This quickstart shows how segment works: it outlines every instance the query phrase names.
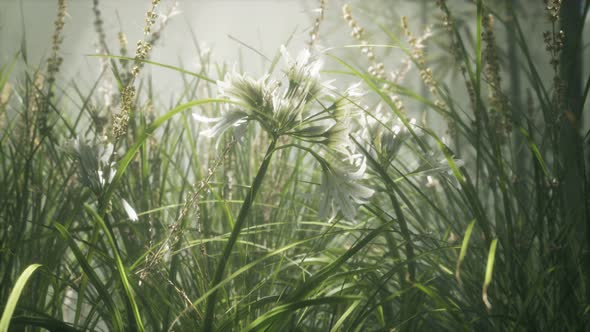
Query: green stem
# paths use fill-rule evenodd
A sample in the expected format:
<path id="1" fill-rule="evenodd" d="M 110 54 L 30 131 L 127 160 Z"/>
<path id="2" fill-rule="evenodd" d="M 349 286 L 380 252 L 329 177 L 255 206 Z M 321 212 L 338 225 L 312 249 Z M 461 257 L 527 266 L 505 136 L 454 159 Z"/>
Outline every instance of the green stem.
<path id="1" fill-rule="evenodd" d="M 219 284 L 223 277 L 225 266 L 228 260 L 232 250 L 244 225 L 250 209 L 253 204 L 255 198 L 264 178 L 272 157 L 277 142 L 277 138 L 273 137 L 262 162 L 259 168 L 255 178 L 241 208 L 233 229 L 231 233 L 215 272 L 214 278 L 210 287 L 212 288 Z M 218 290 L 212 292 L 208 299 L 203 330 L 206 331 L 211 331 L 213 327 L 214 312 Z"/>

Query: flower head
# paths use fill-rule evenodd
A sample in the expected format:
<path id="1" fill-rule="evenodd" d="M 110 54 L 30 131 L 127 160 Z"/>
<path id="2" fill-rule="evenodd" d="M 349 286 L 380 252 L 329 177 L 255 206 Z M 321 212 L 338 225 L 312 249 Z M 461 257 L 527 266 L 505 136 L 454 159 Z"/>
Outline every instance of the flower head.
<path id="1" fill-rule="evenodd" d="M 256 80 L 244 74 L 231 73 L 226 75 L 224 80 L 217 83 L 219 95 L 228 99 L 228 108 L 220 117 L 209 118 L 194 114 L 195 120 L 213 125 L 200 134 L 211 137 L 218 136 L 230 128 L 243 130 L 250 121 L 256 121 L 275 141 L 280 137 L 287 136 L 305 143 L 317 144 L 322 150 L 317 152 L 298 144 L 292 144 L 311 153 L 322 166 L 322 182 L 320 188 L 321 201 L 320 216 L 334 215 L 340 210 L 346 219 L 353 219 L 356 213 L 356 205 L 367 201 L 373 195 L 373 190 L 359 183 L 364 176 L 366 165 L 363 157 L 354 153 L 355 149 L 350 143 L 349 137 L 352 124 L 351 120 L 354 109 L 358 107 L 358 100 L 363 94 L 358 84 L 353 85 L 340 94 L 335 93 L 329 82 L 321 82 L 320 75 L 322 62 L 312 57 L 308 50 L 303 50 L 294 60 L 282 46 L 281 51 L 287 68 L 284 72 L 285 84 L 281 84 L 280 80 L 273 80 L 268 75 Z"/>
<path id="2" fill-rule="evenodd" d="M 329 215 L 334 216 L 339 210 L 348 221 L 354 219 L 356 212 L 356 205 L 366 203 L 369 198 L 374 194 L 373 190 L 359 183 L 364 176 L 366 169 L 366 165 L 365 158 L 360 155 L 355 155 L 348 161 L 344 160 L 340 162 L 323 165 L 322 180 L 320 189 L 321 195 L 320 216 L 325 217 Z"/>
<path id="3" fill-rule="evenodd" d="M 78 163 L 78 170 L 80 178 L 83 184 L 89 187 L 97 196 L 107 185 L 111 183 L 116 173 L 116 165 L 111 160 L 114 148 L 113 144 L 101 144 L 91 145 L 80 139 L 76 138 L 72 143 L 72 147 L 71 152 Z"/>
<path id="4" fill-rule="evenodd" d="M 333 97 L 331 92 L 333 88 L 329 82 L 321 82 L 320 77 L 320 72 L 322 61 L 311 57 L 309 50 L 304 49 L 294 60 L 288 53 L 284 45 L 281 49 L 282 56 L 287 67 L 283 74 L 287 84 L 281 84 L 280 80 L 271 79 L 268 74 L 257 80 L 244 74 L 228 73 L 223 81 L 217 81 L 219 96 L 227 98 L 231 103 L 234 110 L 226 112 L 221 118 L 207 119 L 207 122 L 217 122 L 212 129 L 202 133 L 208 136 L 217 136 L 241 120 L 249 121 L 253 120 L 258 122 L 267 132 L 276 137 L 283 135 L 292 135 L 304 140 L 308 138 L 313 142 L 318 143 L 317 137 L 308 137 L 308 128 L 314 128 L 323 127 L 322 134 L 331 129 L 342 129 L 334 127 L 334 123 L 342 120 L 349 115 L 349 109 L 362 94 L 359 88 L 359 84 L 353 85 L 337 98 Z M 196 119 L 203 119 L 202 115 L 197 115 Z M 328 142 L 324 136 L 323 142 Z M 319 133 L 314 129 L 313 134 Z M 333 100 L 323 100 L 329 98 Z"/>

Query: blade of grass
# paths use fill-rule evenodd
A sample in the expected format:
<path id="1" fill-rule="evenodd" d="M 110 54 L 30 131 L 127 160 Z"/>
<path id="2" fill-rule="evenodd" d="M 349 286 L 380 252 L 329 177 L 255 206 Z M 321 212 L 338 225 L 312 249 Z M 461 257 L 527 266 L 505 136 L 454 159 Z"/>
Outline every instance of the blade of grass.
<path id="1" fill-rule="evenodd" d="M 26 284 L 29 279 L 37 269 L 43 265 L 37 264 L 32 264 L 27 267 L 21 274 L 17 280 L 12 291 L 9 296 L 3 311 L 2 316 L 0 320 L 0 332 L 7 332 L 10 324 L 11 319 L 21 294 Z"/>
<path id="2" fill-rule="evenodd" d="M 342 314 L 338 320 L 334 325 L 330 331 L 331 332 L 336 332 L 341 331 L 343 325 L 346 320 L 361 303 L 360 299 L 357 301 L 353 302 L 346 311 Z"/>
<path id="3" fill-rule="evenodd" d="M 494 265 L 498 239 L 494 239 L 491 243 L 488 257 L 486 267 L 485 277 L 482 292 L 482 298 L 485 305 L 488 310 L 491 310 L 492 306 L 489 300 L 488 295 L 488 289 L 490 284 L 491 284 L 493 272 Z"/>
<path id="4" fill-rule="evenodd" d="M 460 285 L 462 285 L 462 282 L 460 272 L 461 265 L 467 253 L 469 242 L 472 232 L 473 228 L 475 224 L 476 220 L 473 220 L 468 226 L 465 232 L 465 234 L 462 243 L 458 260 L 457 260 L 455 276 Z"/>
<path id="5" fill-rule="evenodd" d="M 216 81 L 203 75 L 178 67 L 157 62 L 149 60 L 143 59 L 138 59 L 133 57 L 121 56 L 112 55 L 106 54 L 94 54 L 86 56 L 95 57 L 104 57 L 114 59 L 119 59 L 132 61 L 136 61 L 149 64 L 176 71 L 182 73 L 190 75 L 211 83 L 216 83 Z"/>

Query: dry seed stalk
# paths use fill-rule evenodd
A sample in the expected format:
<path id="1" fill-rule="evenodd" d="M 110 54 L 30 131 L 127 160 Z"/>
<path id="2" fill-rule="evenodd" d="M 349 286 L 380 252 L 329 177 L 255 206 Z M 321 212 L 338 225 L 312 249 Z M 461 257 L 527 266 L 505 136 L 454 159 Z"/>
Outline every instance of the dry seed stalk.
<path id="1" fill-rule="evenodd" d="M 52 43 L 51 56 L 48 60 L 47 67 L 47 87 L 46 96 L 37 118 L 37 125 L 41 136 L 45 136 L 49 133 L 48 118 L 50 107 L 50 101 L 53 96 L 53 85 L 55 81 L 55 78 L 61 66 L 63 59 L 59 54 L 60 48 L 63 41 L 62 31 L 65 25 L 66 7 L 66 0 L 58 0 L 58 7 L 56 19 L 54 23 L 55 29 L 52 38 Z"/>
<path id="2" fill-rule="evenodd" d="M 566 101 L 567 91 L 566 83 L 562 78 L 559 72 L 560 59 L 561 53 L 564 47 L 565 37 L 563 30 L 556 31 L 560 25 L 560 13 L 562 0 L 546 0 L 546 9 L 549 21 L 551 22 L 551 30 L 543 33 L 544 41 L 546 45 L 546 49 L 549 53 L 551 58 L 550 63 L 553 68 L 554 74 L 554 79 L 555 97 L 557 109 L 566 112 L 568 106 Z"/>
<path id="3" fill-rule="evenodd" d="M 362 44 L 361 52 L 366 56 L 370 63 L 368 70 L 369 74 L 370 74 L 379 80 L 385 80 L 385 67 L 383 62 L 378 61 L 375 55 L 375 51 L 373 46 L 371 46 L 365 36 L 365 30 L 356 20 L 352 15 L 352 10 L 349 4 L 345 4 L 342 9 L 344 19 L 352 30 L 351 36 Z M 389 97 L 400 113 L 405 113 L 405 108 L 402 101 L 399 96 L 390 92 Z M 389 90 L 391 86 L 385 82 L 381 87 L 385 90 Z M 391 74 L 397 79 L 401 79 L 402 75 L 399 72 Z"/>
<path id="4" fill-rule="evenodd" d="M 200 211 L 199 204 L 202 194 L 208 190 L 211 181 L 217 169 L 226 158 L 229 152 L 237 141 L 232 139 L 225 147 L 221 154 L 214 160 L 212 167 L 208 168 L 207 175 L 204 180 L 200 181 L 194 186 L 195 188 L 191 196 L 185 202 L 176 221 L 169 226 L 170 232 L 162 245 L 154 253 L 147 256 L 145 262 L 145 267 L 138 271 L 141 280 L 144 280 L 155 267 L 169 251 L 180 243 L 184 229 L 184 223 L 191 209 L 195 209 L 196 217 L 195 215 L 197 230 L 200 230 Z M 203 246 L 200 250 L 205 253 Z"/>
<path id="5" fill-rule="evenodd" d="M 311 51 L 316 42 L 319 38 L 319 32 L 322 21 L 323 23 L 326 6 L 326 0 L 319 0 L 319 8 L 317 9 L 318 13 L 318 14 L 314 21 L 313 27 L 309 34 L 310 40 L 309 38 L 308 45 L 310 51 Z"/>
<path id="6" fill-rule="evenodd" d="M 512 124 L 509 115 L 510 111 L 508 101 L 502 91 L 501 85 L 500 66 L 499 58 L 497 54 L 497 46 L 494 30 L 494 22 L 492 14 L 484 15 L 482 24 L 483 26 L 482 39 L 485 44 L 483 52 L 483 60 L 485 64 L 483 74 L 487 81 L 489 89 L 490 107 L 491 114 L 498 137 L 504 142 L 506 138 L 510 133 L 512 129 Z"/>
<path id="7" fill-rule="evenodd" d="M 133 106 L 136 94 L 136 90 L 134 84 L 135 80 L 138 76 L 141 68 L 143 64 L 143 60 L 147 59 L 152 46 L 149 42 L 149 37 L 152 27 L 158 16 L 156 10 L 160 0 L 152 0 L 152 7 L 147 11 L 145 20 L 146 24 L 144 28 L 144 39 L 137 41 L 136 53 L 134 59 L 134 65 L 131 71 L 131 77 L 127 85 L 123 90 L 121 98 L 121 111 L 113 117 L 113 138 L 117 140 L 124 136 L 127 132 L 129 119 Z"/>

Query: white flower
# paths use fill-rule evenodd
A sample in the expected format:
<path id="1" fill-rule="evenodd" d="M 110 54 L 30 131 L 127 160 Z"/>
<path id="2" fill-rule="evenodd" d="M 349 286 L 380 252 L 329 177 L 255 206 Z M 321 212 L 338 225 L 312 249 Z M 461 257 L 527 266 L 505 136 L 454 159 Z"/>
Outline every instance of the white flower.
<path id="1" fill-rule="evenodd" d="M 320 70 L 324 63 L 320 60 L 315 61 L 311 61 L 311 52 L 307 49 L 303 49 L 298 55 L 294 62 L 292 58 L 286 49 L 286 48 L 283 44 L 280 49 L 283 58 L 285 62 L 287 68 L 295 73 L 302 75 L 308 76 L 314 79 L 320 79 Z"/>
<path id="2" fill-rule="evenodd" d="M 131 221 L 139 221 L 138 216 L 136 212 L 132 206 L 124 199 L 122 199 L 122 204 L 125 211 Z"/>
<path id="3" fill-rule="evenodd" d="M 79 164 L 79 172 L 82 183 L 89 187 L 97 194 L 110 183 L 111 183 L 116 173 L 116 163 L 111 161 L 114 150 L 113 144 L 103 144 L 91 145 L 77 138 L 72 143 L 72 151 Z"/>
<path id="4" fill-rule="evenodd" d="M 333 217 L 339 209 L 345 218 L 349 220 L 355 219 L 356 211 L 356 205 L 366 203 L 369 198 L 373 195 L 375 191 L 357 182 L 363 178 L 366 168 L 365 159 L 359 155 L 353 155 L 353 163 L 349 163 L 336 167 L 333 165 L 326 165 L 322 173 L 322 180 L 320 188 L 321 192 L 320 216 L 325 217 L 329 214 Z"/>
<path id="5" fill-rule="evenodd" d="M 98 168 L 97 172 L 99 182 L 103 188 L 110 183 L 111 183 L 116 173 L 115 162 L 110 161 L 114 151 L 114 145 L 111 143 L 104 145 L 99 145 L 96 147 L 97 151 L 98 161 Z"/>
<path id="6" fill-rule="evenodd" d="M 237 127 L 241 125 L 244 125 L 248 116 L 246 113 L 239 111 L 228 111 L 221 117 L 215 118 L 211 118 L 207 117 L 194 113 L 193 117 L 196 121 L 206 123 L 215 123 L 213 127 L 203 131 L 200 134 L 209 138 L 222 136 L 220 135 L 231 127 Z"/>
<path id="7" fill-rule="evenodd" d="M 304 129 L 318 124 L 317 122 L 327 118 L 320 116 L 314 118 L 314 114 L 320 114 L 323 110 L 319 107 L 316 113 L 312 113 L 312 104 L 320 97 L 324 95 L 325 88 L 319 81 L 321 61 L 312 61 L 309 51 L 305 49 L 294 61 L 289 55 L 283 46 L 281 50 L 288 67 L 286 74 L 289 83 L 281 90 L 281 83 L 271 79 L 266 75 L 259 79 L 254 79 L 246 75 L 233 72 L 226 74 L 224 80 L 217 82 L 219 96 L 228 98 L 234 109 L 226 112 L 220 117 L 208 118 L 198 114 L 194 115 L 196 121 L 216 124 L 211 128 L 201 133 L 210 137 L 218 136 L 231 127 L 245 126 L 248 121 L 255 120 L 268 132 L 277 137 L 282 135 L 299 133 Z M 357 92 L 351 90 L 350 94 Z"/>
<path id="8" fill-rule="evenodd" d="M 346 120 L 341 120 L 334 123 L 324 134 L 326 138 L 325 144 L 332 149 L 346 155 L 349 154 L 349 149 L 351 145 L 349 137 L 350 131 L 350 124 Z"/>
<path id="9" fill-rule="evenodd" d="M 281 51 L 282 55 L 285 60 L 288 69 L 287 76 L 289 82 L 287 90 L 283 97 L 300 99 L 306 103 L 314 99 L 319 97 L 324 90 L 320 81 L 320 70 L 323 64 L 321 60 L 312 61 L 310 52 L 306 49 L 300 52 L 300 53 L 295 61 L 292 60 L 285 47 L 281 45 Z"/>
<path id="10" fill-rule="evenodd" d="M 104 187 L 110 183 L 111 183 L 113 179 L 116 174 L 116 170 L 112 168 L 109 169 L 105 171 L 101 170 L 103 169 L 97 170 L 97 172 L 98 180 L 101 186 Z"/>
<path id="11" fill-rule="evenodd" d="M 231 100 L 244 105 L 243 112 L 253 115 L 260 113 L 269 115 L 272 114 L 272 92 L 269 86 L 273 83 L 267 84 L 268 75 L 256 80 L 246 75 L 244 75 L 234 72 L 226 74 L 224 81 L 217 81 L 218 93 L 219 97 L 227 97 Z"/>
<path id="12" fill-rule="evenodd" d="M 365 95 L 366 93 L 365 91 L 361 89 L 361 83 L 360 81 L 358 82 L 353 84 L 348 87 L 345 92 L 345 95 L 350 98 L 359 98 Z"/>

